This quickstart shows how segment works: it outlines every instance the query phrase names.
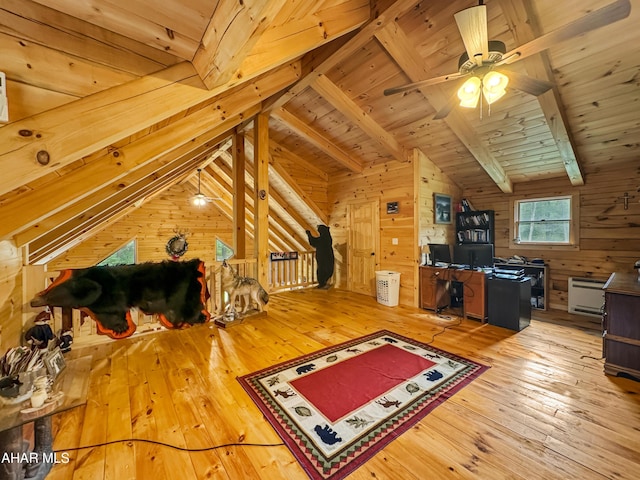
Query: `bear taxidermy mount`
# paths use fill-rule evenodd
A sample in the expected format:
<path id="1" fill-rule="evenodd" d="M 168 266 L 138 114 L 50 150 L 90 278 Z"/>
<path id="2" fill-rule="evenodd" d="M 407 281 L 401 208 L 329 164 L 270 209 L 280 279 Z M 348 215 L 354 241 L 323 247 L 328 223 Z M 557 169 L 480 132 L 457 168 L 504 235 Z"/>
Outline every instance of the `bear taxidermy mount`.
<path id="1" fill-rule="evenodd" d="M 134 265 L 98 266 L 81 269 L 71 269 L 63 270 L 58 278 L 45 290 L 37 294 L 30 302 L 32 307 L 46 306 L 77 308 L 85 312 L 97 322 L 98 332 L 115 339 L 127 338 L 135 332 L 136 326 L 131 317 L 130 309 L 136 307 L 146 314 L 158 314 L 161 323 L 168 328 L 184 328 L 197 323 L 209 322 L 210 315 L 206 308 L 206 302 L 209 296 L 206 284 L 204 262 L 195 259 L 183 262 L 167 261 L 156 263 L 146 263 Z"/>

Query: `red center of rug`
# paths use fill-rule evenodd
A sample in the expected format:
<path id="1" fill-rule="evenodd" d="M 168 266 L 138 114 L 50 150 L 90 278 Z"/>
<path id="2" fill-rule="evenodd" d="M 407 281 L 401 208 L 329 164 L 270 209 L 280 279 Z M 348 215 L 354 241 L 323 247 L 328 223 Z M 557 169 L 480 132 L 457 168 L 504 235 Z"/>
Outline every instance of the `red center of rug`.
<path id="1" fill-rule="evenodd" d="M 376 399 L 399 384 L 436 364 L 424 358 L 392 345 L 387 344 L 292 381 L 289 383 L 330 421 L 334 422 L 371 401 Z"/>

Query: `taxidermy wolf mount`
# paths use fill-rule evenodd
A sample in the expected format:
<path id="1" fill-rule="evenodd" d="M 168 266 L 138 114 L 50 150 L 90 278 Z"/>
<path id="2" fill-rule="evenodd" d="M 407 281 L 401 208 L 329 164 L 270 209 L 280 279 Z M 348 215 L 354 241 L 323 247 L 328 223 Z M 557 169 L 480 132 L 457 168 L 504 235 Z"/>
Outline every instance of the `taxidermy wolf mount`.
<path id="1" fill-rule="evenodd" d="M 58 278 L 45 290 L 37 294 L 30 302 L 32 307 L 45 306 L 70 307 L 79 309 L 88 314 L 97 322 L 98 332 L 115 339 L 126 338 L 135 332 L 136 326 L 131 317 L 130 308 L 136 307 L 146 314 L 158 314 L 161 323 L 168 328 L 184 328 L 197 323 L 209 322 L 210 315 L 206 309 L 206 302 L 209 296 L 206 284 L 204 262 L 195 259 L 186 262 L 165 261 L 158 263 L 145 263 L 136 265 L 98 266 L 81 269 L 71 269 L 63 270 Z"/>
<path id="2" fill-rule="evenodd" d="M 230 295 L 229 304 L 227 308 L 235 312 L 235 304 L 239 297 L 244 299 L 244 307 L 241 313 L 245 314 L 252 304 L 255 304 L 259 312 L 262 312 L 269 299 L 269 295 L 256 279 L 249 277 L 245 277 L 241 276 L 224 260 L 221 267 L 221 276 L 222 288 Z"/>

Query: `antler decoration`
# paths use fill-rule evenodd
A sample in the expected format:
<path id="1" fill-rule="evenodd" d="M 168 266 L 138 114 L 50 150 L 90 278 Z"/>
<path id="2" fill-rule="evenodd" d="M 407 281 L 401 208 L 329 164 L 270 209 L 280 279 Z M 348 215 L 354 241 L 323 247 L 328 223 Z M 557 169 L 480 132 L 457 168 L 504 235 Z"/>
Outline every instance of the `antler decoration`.
<path id="1" fill-rule="evenodd" d="M 175 236 L 168 241 L 166 245 L 166 251 L 169 256 L 175 261 L 186 253 L 188 246 L 187 237 L 190 231 L 186 230 L 181 232 L 177 227 L 174 231 Z"/>

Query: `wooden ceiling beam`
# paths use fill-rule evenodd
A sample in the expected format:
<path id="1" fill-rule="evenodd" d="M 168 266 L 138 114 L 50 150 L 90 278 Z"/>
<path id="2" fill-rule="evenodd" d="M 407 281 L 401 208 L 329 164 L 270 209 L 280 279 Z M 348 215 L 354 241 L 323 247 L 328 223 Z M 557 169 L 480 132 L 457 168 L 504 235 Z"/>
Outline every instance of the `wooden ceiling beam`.
<path id="1" fill-rule="evenodd" d="M 286 184 L 290 189 L 289 195 L 295 195 L 315 214 L 322 223 L 327 224 L 328 220 L 327 213 L 323 211 L 288 172 L 282 162 L 282 150 L 274 141 L 270 141 L 270 149 L 269 162 L 272 169 L 272 173 L 279 176 L 282 183 Z M 251 151 L 253 148 L 253 137 L 251 132 L 246 135 L 248 147 Z M 328 182 L 328 176 L 325 172 L 321 172 L 326 176 Z M 311 166 L 309 162 L 304 161 L 304 165 L 308 163 Z M 279 193 L 283 197 L 284 191 Z M 295 160 L 300 158 L 296 156 Z"/>
<path id="2" fill-rule="evenodd" d="M 102 231 L 109 226 L 112 225 L 141 206 L 135 201 L 123 204 L 118 204 L 113 210 L 107 211 L 100 211 L 96 218 L 90 224 L 80 228 L 67 231 L 61 236 L 40 248 L 36 247 L 36 251 L 29 251 L 29 264 L 39 264 L 46 263 L 68 251 L 75 246 Z M 150 186 L 148 190 L 140 193 L 149 200 L 162 193 L 167 188 L 166 184 L 156 182 Z M 171 180 L 171 185 L 176 184 L 175 180 Z M 190 173 L 184 173 L 185 176 Z"/>
<path id="3" fill-rule="evenodd" d="M 280 108 L 272 112 L 272 116 L 278 120 L 284 123 L 297 132 L 302 138 L 311 143 L 323 151 L 328 155 L 352 171 L 358 173 L 362 172 L 364 168 L 362 162 L 353 158 L 347 153 L 334 144 L 333 142 L 325 137 L 303 122 L 295 116 L 283 108 Z"/>
<path id="4" fill-rule="evenodd" d="M 329 181 L 329 177 L 328 173 L 318 167 L 310 161 L 292 152 L 286 148 L 272 140 L 270 147 L 272 156 L 275 158 L 281 157 L 290 162 L 302 166 L 302 168 L 317 176 L 327 183 Z"/>
<path id="5" fill-rule="evenodd" d="M 300 249 L 301 245 L 295 234 L 282 219 L 273 209 L 273 205 L 271 205 L 269 214 L 270 232 L 270 243 L 275 251 L 286 251 L 292 249 Z M 229 219 L 232 220 L 231 203 L 233 194 L 233 190 L 230 177 L 224 178 L 216 172 L 207 171 L 216 188 L 212 191 L 219 193 L 225 204 L 228 202 L 229 212 Z M 246 213 L 245 224 L 247 232 L 254 239 L 254 220 L 253 197 L 253 190 L 246 184 L 245 197 Z M 216 166 L 219 172 L 223 171 L 219 162 L 225 165 L 225 167 L 229 167 L 221 156 Z M 226 174 L 230 174 L 229 170 Z"/>
<path id="6" fill-rule="evenodd" d="M 279 211 L 284 212 L 291 217 L 294 222 L 303 230 L 310 229 L 310 225 L 302 216 L 288 208 L 288 203 L 285 198 L 280 195 L 277 189 L 271 187 L 270 192 L 271 199 L 269 215 L 273 215 L 276 218 L 281 219 Z M 221 156 L 214 162 L 219 170 L 220 182 L 225 184 L 227 188 L 231 189 L 231 167 L 228 160 Z M 252 183 L 253 177 L 249 167 L 251 167 L 247 161 L 247 173 L 249 178 L 245 185 L 245 202 L 249 211 L 253 216 L 253 209 L 255 193 Z M 306 238 L 291 228 L 288 223 L 283 220 L 279 220 L 278 225 L 282 230 L 286 231 L 298 249 L 301 245 L 305 245 L 304 249 L 308 243 Z"/>
<path id="7" fill-rule="evenodd" d="M 502 167 L 492 154 L 482 143 L 462 114 L 455 109 L 443 120 L 458 137 L 500 189 L 503 193 L 511 193 L 514 186 Z M 403 30 L 396 22 L 391 22 L 376 32 L 376 37 L 383 47 L 412 81 L 416 82 L 430 78 L 429 74 L 425 68 L 425 61 L 420 56 Z M 431 86 L 419 89 L 437 111 L 445 105 L 448 100 L 440 88 Z"/>
<path id="8" fill-rule="evenodd" d="M 266 30 L 251 52 L 239 70 L 239 74 L 244 75 L 248 72 L 262 72 L 282 63 L 298 58 L 311 51 L 357 29 L 369 20 L 370 14 L 369 0 L 319 1 L 320 6 L 313 13 L 290 20 Z"/>
<path id="9" fill-rule="evenodd" d="M 189 175 L 201 158 L 191 159 L 188 163 L 183 163 L 176 169 L 169 168 L 158 171 L 156 176 L 128 187 L 119 193 L 115 199 L 110 199 L 94 204 L 88 210 L 53 229 L 29 244 L 29 255 L 34 261 L 42 257 L 43 252 L 59 251 L 65 244 L 71 242 L 77 237 L 91 231 L 102 223 L 107 221 L 132 205 L 139 208 L 147 197 L 163 191 L 176 183 L 176 179 Z M 68 251 L 65 247 L 62 251 Z"/>
<path id="10" fill-rule="evenodd" d="M 286 185 L 290 187 L 293 193 L 299 197 L 318 217 L 325 226 L 328 222 L 328 216 L 315 202 L 312 198 L 307 195 L 305 191 L 301 188 L 296 180 L 292 177 L 278 160 L 272 156 L 270 156 L 270 164 L 273 168 L 274 173 L 280 176 Z M 281 191 L 281 195 L 285 193 Z"/>
<path id="11" fill-rule="evenodd" d="M 205 101 L 218 101 L 207 109 L 213 121 L 222 122 L 228 117 L 233 105 L 237 105 L 236 97 L 242 92 L 246 103 L 248 97 L 252 97 L 252 105 L 294 83 L 299 76 L 299 62 L 281 67 L 253 81 L 231 89 L 220 88 L 206 90 L 190 64 L 184 62 L 167 69 L 86 97 L 42 113 L 7 125 L 0 129 L 0 169 L 6 173 L 0 178 L 0 195 L 65 166 L 83 157 L 158 123 Z"/>
<path id="12" fill-rule="evenodd" d="M 17 246 L 22 246 L 32 242 L 54 230 L 76 217 L 80 216 L 84 217 L 88 216 L 94 205 L 109 205 L 120 202 L 126 201 L 132 189 L 144 188 L 148 184 L 157 181 L 167 172 L 179 170 L 185 162 L 185 156 L 179 156 L 170 161 L 166 158 L 159 159 L 133 171 L 128 175 L 104 186 L 90 195 L 47 217 L 30 227 L 18 233 L 13 237 Z M 220 141 L 220 137 L 205 143 L 198 148 L 190 152 L 187 159 L 195 157 L 200 158 L 208 153 Z"/>
<path id="13" fill-rule="evenodd" d="M 543 51 L 538 54 L 522 59 L 529 74 L 537 79 L 550 81 L 553 85 L 552 89 L 537 97 L 561 157 L 565 169 L 572 185 L 577 186 L 585 184 L 579 163 L 576 145 L 568 125 L 568 118 L 557 87 L 547 51 Z M 498 0 L 504 15 L 518 45 L 526 43 L 540 36 L 542 32 L 532 6 L 530 0 Z"/>
<path id="14" fill-rule="evenodd" d="M 407 161 L 407 153 L 394 136 L 378 124 L 368 113 L 363 110 L 352 100 L 336 85 L 323 74 L 317 74 L 311 83 L 311 87 L 350 121 L 355 124 L 371 138 L 377 142 L 381 147 L 401 162 Z"/>
<path id="15" fill-rule="evenodd" d="M 144 167 L 144 172 L 148 171 L 148 165 L 158 160 L 158 166 L 184 156 L 189 152 L 197 152 L 201 148 L 210 149 L 221 140 L 217 138 L 232 129 L 247 116 L 254 115 L 260 109 L 259 105 L 249 105 L 248 109 L 236 113 L 232 107 L 227 112 L 229 117 L 221 122 L 209 121 L 208 109 L 203 109 L 168 126 L 151 133 L 117 149 L 110 150 L 103 156 L 88 163 L 81 168 L 67 174 L 60 180 L 41 186 L 37 189 L 18 195 L 0 208 L 0 238 L 6 238 L 26 229 L 57 213 L 84 198 L 94 194 L 107 184 L 112 183 L 113 194 L 118 191 L 126 176 L 134 179 L 139 175 L 131 172 Z"/>
<path id="16" fill-rule="evenodd" d="M 362 28 L 347 42 L 328 57 L 323 60 L 318 64 L 313 66 L 313 72 L 317 73 L 326 74 L 335 66 L 355 54 L 374 37 L 376 31 L 384 26 L 386 23 L 402 16 L 416 6 L 416 0 L 398 0 L 381 13 L 374 19 Z M 275 111 L 283 107 L 286 103 L 309 87 L 314 79 L 313 75 L 305 75 L 283 95 L 275 102 L 268 107 Z"/>
<path id="17" fill-rule="evenodd" d="M 196 53 L 193 64 L 207 87 L 213 88 L 221 84 L 245 81 L 273 68 L 300 57 L 310 51 L 358 28 L 369 19 L 369 0 L 364 0 L 322 3 L 310 14 L 292 18 L 278 18 L 284 15 L 278 15 L 288 2 L 284 0 L 259 0 L 240 2 L 233 0 L 224 0 L 218 7 Z M 285 9 L 284 16 L 289 17 L 289 12 Z"/>
<path id="18" fill-rule="evenodd" d="M 235 0 L 219 0 L 214 14 L 201 40 L 200 45 L 193 58 L 193 65 L 205 85 L 210 89 L 228 82 L 233 78 L 236 82 L 240 79 L 234 75 L 266 29 L 270 27 L 275 17 L 288 0 L 249 0 L 242 2 Z"/>

